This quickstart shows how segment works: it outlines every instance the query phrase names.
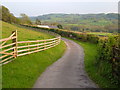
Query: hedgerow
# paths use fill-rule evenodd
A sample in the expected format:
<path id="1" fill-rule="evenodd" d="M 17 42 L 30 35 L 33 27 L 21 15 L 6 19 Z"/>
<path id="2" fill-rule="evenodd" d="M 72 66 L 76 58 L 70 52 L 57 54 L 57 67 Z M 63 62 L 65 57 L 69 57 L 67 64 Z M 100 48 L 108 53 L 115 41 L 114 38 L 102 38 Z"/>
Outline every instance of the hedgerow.
<path id="1" fill-rule="evenodd" d="M 118 85 L 120 88 L 119 84 L 120 86 L 120 35 L 116 36 L 109 36 L 109 38 L 105 40 L 100 40 L 98 44 L 98 56 L 97 58 L 98 68 L 102 68 L 105 72 L 105 69 L 107 73 L 102 73 L 101 71 L 101 74 L 109 79 L 110 79 L 111 83 L 114 84 Z M 105 66 L 103 67 L 101 67 L 101 63 L 103 63 L 106 62 L 108 63 L 110 67 L 109 67 L 107 70 Z"/>
<path id="2" fill-rule="evenodd" d="M 96 35 L 89 34 L 77 32 L 71 31 L 60 29 L 44 28 L 42 28 L 34 26 L 22 25 L 27 27 L 38 28 L 39 29 L 51 31 L 59 34 L 64 37 L 68 37 L 73 38 L 77 40 L 79 40 L 87 42 L 98 43 L 99 39 L 100 38 Z"/>

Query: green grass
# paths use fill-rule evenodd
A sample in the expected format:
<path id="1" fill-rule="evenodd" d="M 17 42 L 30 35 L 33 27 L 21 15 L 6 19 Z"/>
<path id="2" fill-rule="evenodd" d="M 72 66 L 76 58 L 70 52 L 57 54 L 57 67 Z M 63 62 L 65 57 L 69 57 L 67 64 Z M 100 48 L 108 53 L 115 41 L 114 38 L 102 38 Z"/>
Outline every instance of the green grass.
<path id="1" fill-rule="evenodd" d="M 5 88 L 32 88 L 32 87 L 37 79 L 41 74 L 41 73 L 45 71 L 46 68 L 54 62 L 58 60 L 63 54 L 66 48 L 66 46 L 63 41 L 59 44 L 59 45 L 44 51 L 39 52 L 28 55 L 23 56 L 19 57 L 18 57 L 13 61 L 9 63 L 2 66 L 2 87 Z M 18 41 L 27 41 L 45 39 L 52 38 L 55 37 L 48 34 L 40 32 L 35 31 L 31 29 L 24 28 L 16 25 L 5 23 L 7 22 L 2 22 L 2 38 L 6 38 L 10 36 L 12 31 L 17 29 L 18 31 Z"/>
<path id="2" fill-rule="evenodd" d="M 105 36 L 114 35 L 112 33 L 100 32 L 87 32 L 88 34 L 101 35 Z"/>
<path id="3" fill-rule="evenodd" d="M 37 31 L 33 31 L 32 29 L 27 29 L 22 27 L 16 26 L 18 25 L 13 25 L 2 21 L 2 38 L 6 38 L 10 36 L 12 32 L 12 31 L 17 30 L 18 32 L 18 41 L 24 41 L 31 40 L 44 39 L 52 38 L 55 37 L 48 34 L 41 32 L 38 33 Z"/>
<path id="4" fill-rule="evenodd" d="M 85 58 L 84 56 L 85 69 L 89 76 L 99 87 L 104 88 L 116 88 L 116 86 L 112 84 L 111 83 L 109 78 L 110 76 L 109 74 L 107 77 L 105 76 L 104 75 L 109 72 L 109 71 L 111 67 L 109 63 L 105 62 L 99 62 L 100 64 L 98 68 L 98 66 L 96 62 L 97 62 L 96 58 L 98 54 L 97 49 L 97 45 L 95 44 L 90 43 L 86 42 L 79 41 L 71 39 L 72 40 L 79 44 L 80 45 L 84 48 Z"/>
<path id="5" fill-rule="evenodd" d="M 3 70 L 2 72 L 3 76 L 3 88 L 32 88 L 32 87 L 37 79 L 41 74 L 43 72 L 44 72 L 47 67 L 57 60 L 62 56 L 64 52 L 66 47 L 64 43 L 63 44 L 63 40 L 58 46 L 51 48 L 47 50 L 41 52 L 35 53 L 28 55 L 20 57 L 19 57 L 13 61 L 5 65 L 4 64 L 2 68 Z"/>

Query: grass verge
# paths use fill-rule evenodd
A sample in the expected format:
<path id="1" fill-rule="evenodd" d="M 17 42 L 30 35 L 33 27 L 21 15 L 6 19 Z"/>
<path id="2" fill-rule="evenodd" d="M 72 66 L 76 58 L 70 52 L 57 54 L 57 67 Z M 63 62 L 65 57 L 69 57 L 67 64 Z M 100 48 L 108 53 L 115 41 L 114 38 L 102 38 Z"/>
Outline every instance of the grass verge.
<path id="1" fill-rule="evenodd" d="M 40 40 L 47 39 L 55 37 L 46 33 L 35 31 L 34 31 L 31 29 L 30 28 L 28 29 L 21 27 L 20 27 L 16 25 L 11 24 L 1 21 L 0 22 L 2 22 L 2 31 L 1 30 L 0 32 L 2 32 L 2 37 L 2 38 L 6 38 L 10 36 L 12 33 L 12 31 L 17 30 L 18 32 L 18 41 L 27 41 L 36 40 Z"/>
<path id="2" fill-rule="evenodd" d="M 37 79 L 41 74 L 41 73 L 45 71 L 46 68 L 60 58 L 63 54 L 66 48 L 66 46 L 63 41 L 57 46 L 52 48 L 51 48 L 47 50 L 41 52 L 35 53 L 28 55 L 16 58 L 15 60 L 5 65 L 3 65 L 2 70 L 3 68 L 2 72 L 3 76 L 3 88 L 32 88 L 32 87 Z"/>
<path id="3" fill-rule="evenodd" d="M 108 78 L 108 77 L 102 75 L 105 75 L 108 71 L 109 69 L 110 71 L 110 67 L 109 63 L 105 62 L 99 62 L 100 64 L 98 67 L 96 58 L 98 54 L 97 51 L 97 45 L 95 44 L 90 43 L 86 42 L 82 42 L 82 41 L 75 40 L 68 38 L 69 39 L 74 41 L 80 45 L 84 48 L 85 58 L 84 56 L 85 69 L 89 76 L 99 87 L 104 88 L 116 88 L 116 86 L 112 84 L 111 83 L 109 79 Z"/>

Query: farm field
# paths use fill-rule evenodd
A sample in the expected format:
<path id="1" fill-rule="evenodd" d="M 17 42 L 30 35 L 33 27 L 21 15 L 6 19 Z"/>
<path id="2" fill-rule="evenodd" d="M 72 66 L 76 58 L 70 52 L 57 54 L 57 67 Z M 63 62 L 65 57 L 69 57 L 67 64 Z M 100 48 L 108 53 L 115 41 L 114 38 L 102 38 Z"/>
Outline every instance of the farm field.
<path id="1" fill-rule="evenodd" d="M 115 35 L 112 33 L 100 32 L 87 32 L 87 34 L 91 34 L 104 36 Z"/>
<path id="2" fill-rule="evenodd" d="M 24 56 L 19 57 L 17 58 L 13 61 L 7 64 L 2 66 L 2 79 L 3 77 L 2 83 L 2 87 L 5 88 L 31 88 L 37 79 L 40 75 L 47 67 L 60 58 L 63 54 L 66 48 L 66 46 L 62 40 L 61 43 L 57 46 L 44 51 L 39 52 Z M 27 29 L 3 22 L 2 23 L 2 38 L 5 38 L 9 36 L 13 30 L 18 30 L 18 40 L 21 41 L 33 40 L 53 38 L 55 36 L 52 36 L 48 34 L 35 31 Z"/>
<path id="3" fill-rule="evenodd" d="M 32 21 L 35 21 L 36 19 L 37 18 L 41 20 L 43 25 L 44 23 L 53 24 L 60 24 L 62 25 L 64 29 L 76 31 L 80 31 L 80 32 L 84 31 L 99 32 L 108 32 L 112 33 L 113 32 L 117 32 L 118 16 L 116 13 L 109 13 L 107 14 L 103 13 L 99 14 L 101 13 L 97 14 L 60 14 L 54 13 L 52 14 L 48 14 L 42 15 L 31 17 L 30 17 Z"/>

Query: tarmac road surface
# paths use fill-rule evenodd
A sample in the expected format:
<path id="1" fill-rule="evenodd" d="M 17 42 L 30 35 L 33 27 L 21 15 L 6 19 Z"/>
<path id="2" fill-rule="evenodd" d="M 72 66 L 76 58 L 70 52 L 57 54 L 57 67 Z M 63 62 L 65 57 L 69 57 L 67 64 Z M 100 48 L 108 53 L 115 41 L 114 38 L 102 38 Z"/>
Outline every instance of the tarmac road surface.
<path id="1" fill-rule="evenodd" d="M 67 46 L 67 49 L 65 53 L 61 58 L 46 69 L 43 73 L 38 79 L 34 85 L 33 88 L 97 88 L 98 86 L 91 80 L 89 78 L 87 74 L 84 69 L 84 51 L 82 47 L 76 43 L 70 40 L 63 38 L 63 39 L 65 42 Z"/>

